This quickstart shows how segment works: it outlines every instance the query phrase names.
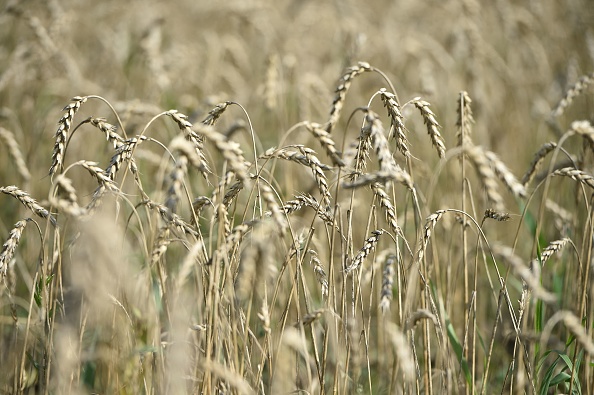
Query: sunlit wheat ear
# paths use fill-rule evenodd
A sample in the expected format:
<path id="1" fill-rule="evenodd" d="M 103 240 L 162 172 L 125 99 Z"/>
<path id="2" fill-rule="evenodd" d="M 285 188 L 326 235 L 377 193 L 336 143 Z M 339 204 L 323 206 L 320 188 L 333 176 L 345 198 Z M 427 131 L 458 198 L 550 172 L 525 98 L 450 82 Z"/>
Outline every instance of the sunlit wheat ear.
<path id="1" fill-rule="evenodd" d="M 395 140 L 397 149 L 404 155 L 407 156 L 411 153 L 408 148 L 408 141 L 406 137 L 402 114 L 400 108 L 396 95 L 382 88 L 380 91 L 380 97 L 388 112 L 391 122 L 391 135 Z"/>
<path id="2" fill-rule="evenodd" d="M 389 254 L 386 258 L 384 263 L 384 267 L 382 279 L 382 285 L 381 290 L 380 301 L 379 305 L 381 310 L 383 314 L 386 314 L 390 309 L 391 302 L 393 298 L 393 284 L 395 272 L 395 267 L 397 262 L 397 258 L 395 254 Z"/>
<path id="3" fill-rule="evenodd" d="M 552 173 L 553 176 L 563 176 L 568 177 L 585 185 L 589 186 L 590 188 L 594 188 L 594 177 L 590 175 L 583 171 L 571 167 L 562 168 L 557 170 Z"/>
<path id="4" fill-rule="evenodd" d="M 526 172 L 522 178 L 520 182 L 525 186 L 529 184 L 532 180 L 536 172 L 537 172 L 545 157 L 557 147 L 557 144 L 553 142 L 548 142 L 543 144 L 539 150 L 537 151 Z"/>
<path id="5" fill-rule="evenodd" d="M 322 197 L 323 204 L 329 207 L 331 196 L 324 171 L 331 169 L 326 165 L 322 164 L 315 155 L 315 151 L 301 145 L 291 146 L 297 149 L 297 152 L 289 149 L 288 147 L 277 149 L 272 148 L 266 151 L 264 155 L 260 157 L 264 159 L 275 158 L 279 158 L 301 164 L 311 169 L 315 180 Z"/>
<path id="6" fill-rule="evenodd" d="M 494 255 L 499 256 L 511 265 L 512 270 L 523 280 L 534 294 L 534 296 L 546 302 L 553 302 L 556 300 L 556 296 L 545 289 L 540 282 L 540 266 L 538 265 L 532 268 L 536 272 L 534 272 L 514 253 L 512 249 L 506 246 L 494 245 L 492 248 Z"/>
<path id="7" fill-rule="evenodd" d="M 317 280 L 321 288 L 322 297 L 327 299 L 328 295 L 329 287 L 326 273 L 320 260 L 316 252 L 312 249 L 308 250 L 308 251 L 311 256 L 310 261 L 310 266 L 312 266 Z"/>
<path id="8" fill-rule="evenodd" d="M 371 187 L 375 195 L 379 201 L 381 206 L 384 210 L 387 221 L 390 226 L 390 229 L 396 233 L 400 233 L 400 228 L 397 222 L 396 210 L 390 199 L 389 195 L 385 191 L 380 183 L 372 183 Z"/>
<path id="9" fill-rule="evenodd" d="M 333 101 L 330 113 L 330 117 L 326 128 L 326 132 L 330 133 L 338 121 L 346 98 L 346 95 L 352 83 L 353 79 L 362 73 L 372 71 L 371 67 L 368 63 L 360 62 L 357 65 L 347 68 L 341 77 L 340 77 L 338 85 L 335 91 L 335 97 Z"/>
<path id="10" fill-rule="evenodd" d="M 378 183 L 384 185 L 389 182 L 395 181 L 405 186 L 412 191 L 414 190 L 414 186 L 412 182 L 412 179 L 407 172 L 398 166 L 394 172 L 380 171 L 372 173 L 367 173 L 361 175 L 353 181 L 349 182 L 345 182 L 342 184 L 343 188 L 348 189 L 358 188 Z"/>
<path id="11" fill-rule="evenodd" d="M 580 136 L 586 141 L 590 148 L 593 153 L 594 151 L 594 128 L 589 121 L 575 121 L 571 123 L 570 132 L 576 133 Z"/>
<path id="12" fill-rule="evenodd" d="M 108 166 L 105 170 L 105 174 L 111 179 L 109 180 L 115 181 L 116 174 L 121 168 L 123 163 L 128 161 L 131 166 L 132 160 L 132 155 L 137 146 L 148 139 L 144 136 L 138 136 L 140 137 L 135 137 L 125 140 L 123 144 L 117 148 L 116 153 L 112 157 Z"/>
<path id="13" fill-rule="evenodd" d="M 377 114 L 370 110 L 367 110 L 365 118 L 365 124 L 364 129 L 370 129 L 368 130 L 362 131 L 362 134 L 369 135 L 371 139 L 373 147 L 378 157 L 380 171 L 391 172 L 397 171 L 398 166 L 390 150 L 387 138 L 386 138 L 384 129 L 380 119 Z"/>
<path id="14" fill-rule="evenodd" d="M 569 88 L 563 97 L 551 112 L 551 117 L 558 117 L 563 114 L 566 108 L 572 103 L 573 99 L 583 93 L 594 81 L 594 73 L 582 76 L 571 88 Z"/>
<path id="15" fill-rule="evenodd" d="M 504 222 L 510 220 L 510 217 L 511 218 L 509 213 L 499 212 L 496 211 L 490 208 L 485 211 L 483 219 L 487 219 L 488 218 L 493 219 L 500 222 Z"/>
<path id="16" fill-rule="evenodd" d="M 66 200 L 73 203 L 78 203 L 78 198 L 76 192 L 71 180 L 62 174 L 55 178 L 54 183 L 55 189 L 58 195 L 62 196 Z"/>
<path id="17" fill-rule="evenodd" d="M 474 120 L 471 105 L 472 101 L 471 99 L 466 91 L 462 91 L 459 95 L 457 103 L 457 112 L 458 116 L 456 124 L 458 128 L 457 137 L 457 146 L 462 146 L 467 143 L 471 142 L 471 131 Z"/>
<path id="18" fill-rule="evenodd" d="M 0 254 L 0 280 L 4 278 L 7 272 L 8 266 L 13 257 L 22 235 L 23 230 L 27 224 L 32 219 L 23 219 L 25 220 L 18 221 L 10 232 L 9 236 L 3 246 L 2 252 Z"/>
<path id="19" fill-rule="evenodd" d="M 353 259 L 351 265 L 345 268 L 345 273 L 348 274 L 359 268 L 363 262 L 376 246 L 379 241 L 381 235 L 385 234 L 385 230 L 379 229 L 372 231 L 372 236 L 366 239 L 364 244 L 357 254 Z"/>
<path id="20" fill-rule="evenodd" d="M 277 229 L 282 237 L 284 236 L 288 225 L 285 216 L 281 207 L 278 203 L 275 194 L 270 186 L 267 182 L 261 182 L 259 186 L 262 198 L 267 205 L 271 212 L 272 218 L 276 224 L 278 228 Z"/>
<path id="21" fill-rule="evenodd" d="M 175 110 L 171 110 L 165 113 L 172 118 L 177 124 L 180 129 L 184 134 L 185 139 L 193 144 L 197 158 L 195 166 L 200 170 L 204 178 L 208 180 L 208 174 L 210 171 L 204 152 L 204 137 L 194 131 L 192 123 L 188 121 L 187 116 Z"/>
<path id="22" fill-rule="evenodd" d="M 106 118 L 99 118 L 89 117 L 88 122 L 97 128 L 106 135 L 106 140 L 112 144 L 114 148 L 118 148 L 120 146 L 124 143 L 124 138 L 119 135 L 116 131 L 117 127 L 107 122 Z"/>
<path id="23" fill-rule="evenodd" d="M 203 170 L 202 161 L 191 142 L 181 137 L 177 137 L 170 143 L 169 150 L 176 158 L 175 163 L 169 175 L 168 179 L 169 187 L 167 191 L 167 196 L 165 206 L 174 214 L 177 210 L 178 201 L 183 197 L 183 181 L 188 171 L 188 164 L 199 170 Z"/>
<path id="24" fill-rule="evenodd" d="M 489 203 L 495 211 L 505 211 L 502 197 L 498 191 L 497 178 L 491 167 L 487 158 L 484 153 L 483 149 L 479 147 L 470 144 L 465 147 L 464 151 L 472 162 L 486 191 L 487 197 Z"/>
<path id="25" fill-rule="evenodd" d="M 218 132 L 211 126 L 200 124 L 196 124 L 194 127 L 198 133 L 214 144 L 216 148 L 227 162 L 231 170 L 241 182 L 248 186 L 250 180 L 249 179 L 246 162 L 239 144 L 229 140 L 222 134 Z"/>
<path id="26" fill-rule="evenodd" d="M 494 153 L 485 149 L 484 154 L 489 162 L 496 175 L 503 183 L 514 196 L 520 198 L 527 198 L 527 193 L 523 184 L 518 181 L 517 179 L 495 153 Z"/>
<path id="27" fill-rule="evenodd" d="M 119 190 L 115 182 L 106 174 L 105 170 L 99 167 L 97 162 L 93 162 L 84 160 L 77 162 L 88 171 L 90 175 L 98 181 L 99 185 L 103 187 L 108 190 L 115 192 Z"/>
<path id="28" fill-rule="evenodd" d="M 49 220 L 53 226 L 56 226 L 57 224 L 56 220 L 51 214 L 26 192 L 21 190 L 15 186 L 8 186 L 6 187 L 0 187 L 0 192 L 6 194 L 15 198 L 19 201 L 26 207 L 39 217 Z"/>
<path id="29" fill-rule="evenodd" d="M 439 158 L 444 158 L 446 149 L 444 140 L 439 131 L 440 126 L 436 119 L 435 120 L 435 115 L 430 108 L 430 103 L 419 98 L 416 98 L 411 101 L 420 111 L 427 129 L 429 135 L 433 145 L 437 151 Z"/>
<path id="30" fill-rule="evenodd" d="M 318 140 L 332 161 L 335 166 L 342 167 L 346 164 L 344 162 L 342 159 L 342 154 L 337 150 L 335 146 L 336 144 L 329 133 L 318 123 L 305 122 L 305 126 L 308 131 Z"/>
<path id="31" fill-rule="evenodd" d="M 553 241 L 541 252 L 540 259 L 540 264 L 543 266 L 550 257 L 556 253 L 562 250 L 565 246 L 565 245 L 571 241 L 569 238 L 564 238 L 557 240 Z M 532 261 L 532 265 L 539 264 L 538 258 Z"/>
<path id="32" fill-rule="evenodd" d="M 49 170 L 49 175 L 52 176 L 63 167 L 63 162 L 65 153 L 66 143 L 70 129 L 72 125 L 73 118 L 80 108 L 81 105 L 87 101 L 87 97 L 81 97 L 77 96 L 71 99 L 71 103 L 64 108 L 65 112 L 58 123 L 58 128 L 54 136 L 55 140 L 52 156 L 52 163 Z"/>
<path id="33" fill-rule="evenodd" d="M 19 145 L 14 137 L 13 133 L 6 129 L 0 126 L 0 138 L 4 143 L 7 146 L 8 152 L 14 163 L 18 172 L 25 182 L 31 180 L 31 175 L 27 166 L 23 155 Z"/>
<path id="34" fill-rule="evenodd" d="M 228 101 L 217 104 L 211 111 L 209 111 L 208 115 L 202 122 L 202 124 L 210 126 L 214 126 L 216 122 L 225 111 L 230 104 L 232 104 L 232 102 Z"/>

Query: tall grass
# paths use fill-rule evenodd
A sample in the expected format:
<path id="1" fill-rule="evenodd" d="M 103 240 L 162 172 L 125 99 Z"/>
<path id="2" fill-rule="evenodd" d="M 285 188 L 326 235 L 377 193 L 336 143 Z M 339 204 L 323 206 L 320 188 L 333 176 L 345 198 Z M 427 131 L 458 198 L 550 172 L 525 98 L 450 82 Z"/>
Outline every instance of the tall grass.
<path id="1" fill-rule="evenodd" d="M 591 288 L 593 155 L 592 90 L 594 16 L 586 3 L 438 2 L 309 3 L 293 2 L 224 4 L 181 0 L 169 3 L 53 2 L 8 2 L 1 17 L 0 108 L 0 236 L 0 393 L 242 393 L 467 393 L 590 393 L 594 391 Z"/>

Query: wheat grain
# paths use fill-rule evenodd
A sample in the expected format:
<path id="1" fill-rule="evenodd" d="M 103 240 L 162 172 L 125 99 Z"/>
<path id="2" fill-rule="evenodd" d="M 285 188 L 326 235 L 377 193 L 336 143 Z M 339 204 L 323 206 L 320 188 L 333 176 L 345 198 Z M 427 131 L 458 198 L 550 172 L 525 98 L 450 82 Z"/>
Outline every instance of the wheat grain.
<path id="1" fill-rule="evenodd" d="M 323 147 L 335 166 L 341 167 L 345 166 L 345 164 L 341 157 L 342 154 L 335 147 L 336 143 L 331 137 L 331 136 L 321 125 L 317 123 L 305 122 L 304 125 L 308 131 L 310 131 Z"/>
<path id="2" fill-rule="evenodd" d="M 333 101 L 329 119 L 326 130 L 330 134 L 338 121 L 346 98 L 346 95 L 351 85 L 354 78 L 362 74 L 373 70 L 369 64 L 365 62 L 359 62 L 357 65 L 347 68 L 341 77 L 340 77 L 338 85 L 335 91 L 335 97 Z"/>
<path id="3" fill-rule="evenodd" d="M 564 113 L 566 108 L 572 103 L 574 98 L 578 96 L 586 90 L 594 81 L 594 73 L 582 76 L 574 85 L 567 90 L 563 97 L 558 103 L 552 111 L 551 114 L 552 117 L 558 117 Z"/>
<path id="4" fill-rule="evenodd" d="M 63 167 L 64 156 L 65 154 L 66 143 L 70 129 L 72 125 L 73 118 L 80 108 L 81 105 L 87 101 L 87 97 L 76 96 L 71 99 L 71 103 L 66 106 L 63 110 L 65 112 L 58 123 L 58 128 L 54 136 L 56 140 L 54 146 L 52 156 L 52 163 L 49 170 L 49 175 L 52 176 Z"/>
<path id="5" fill-rule="evenodd" d="M 345 273 L 348 274 L 359 268 L 365 259 L 371 252 L 376 246 L 379 241 L 380 236 L 386 232 L 381 229 L 371 231 L 372 235 L 366 239 L 364 244 L 352 261 L 350 265 L 345 268 Z"/>
<path id="6" fill-rule="evenodd" d="M 389 254 L 386 258 L 384 264 L 384 268 L 383 272 L 382 283 L 379 306 L 383 314 L 386 314 L 390 309 L 391 302 L 393 298 L 393 282 L 395 271 L 395 267 L 397 258 L 395 254 Z"/>
<path id="7" fill-rule="evenodd" d="M 436 149 L 439 157 L 444 158 L 446 149 L 444 140 L 439 131 L 440 125 L 435 119 L 435 115 L 430 108 L 430 103 L 427 102 L 418 98 L 416 98 L 411 101 L 419 110 L 423 118 L 429 134 L 433 145 Z"/>
<path id="8" fill-rule="evenodd" d="M 22 235 L 23 230 L 27 224 L 31 219 L 24 219 L 26 220 L 21 220 L 16 223 L 11 231 L 10 230 L 9 236 L 5 243 L 3 244 L 3 248 L 0 254 L 0 279 L 2 279 L 6 276 L 7 272 L 8 266 L 13 257 Z"/>
<path id="9" fill-rule="evenodd" d="M 57 224 L 56 220 L 51 214 L 26 192 L 21 190 L 15 186 L 8 186 L 6 187 L 0 187 L 0 192 L 11 196 L 15 198 L 19 201 L 26 207 L 39 217 L 49 220 L 53 226 L 56 226 Z"/>
<path id="10" fill-rule="evenodd" d="M 545 157 L 557 147 L 557 144 L 553 142 L 548 142 L 543 144 L 539 150 L 537 151 L 526 172 L 522 178 L 520 182 L 525 186 L 530 183 Z"/>

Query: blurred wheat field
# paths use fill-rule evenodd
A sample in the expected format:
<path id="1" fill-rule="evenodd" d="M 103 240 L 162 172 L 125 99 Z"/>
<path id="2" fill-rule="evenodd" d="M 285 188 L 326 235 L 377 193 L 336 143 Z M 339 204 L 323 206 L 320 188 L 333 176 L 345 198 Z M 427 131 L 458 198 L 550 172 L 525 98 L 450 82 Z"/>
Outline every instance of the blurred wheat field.
<path id="1" fill-rule="evenodd" d="M 588 394 L 594 392 L 592 283 L 594 156 L 594 10 L 588 1 L 373 1 L 369 2 L 253 1 L 8 1 L 0 6 L 0 240 L 0 393 L 15 394 L 319 394 L 323 393 L 404 394 Z"/>

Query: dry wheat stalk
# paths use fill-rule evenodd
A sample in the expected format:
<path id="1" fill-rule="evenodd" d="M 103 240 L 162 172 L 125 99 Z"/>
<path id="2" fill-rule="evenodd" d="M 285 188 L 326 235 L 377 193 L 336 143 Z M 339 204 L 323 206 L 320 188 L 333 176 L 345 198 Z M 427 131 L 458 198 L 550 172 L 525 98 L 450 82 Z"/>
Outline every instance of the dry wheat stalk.
<path id="1" fill-rule="evenodd" d="M 483 219 L 489 218 L 498 221 L 503 222 L 507 221 L 511 218 L 509 213 L 499 212 L 496 211 L 490 208 L 485 211 Z"/>
<path id="2" fill-rule="evenodd" d="M 116 149 L 123 144 L 124 140 L 117 132 L 116 134 L 117 127 L 107 122 L 106 118 L 98 118 L 90 117 L 85 121 L 90 123 L 97 128 L 106 135 L 106 138 L 113 146 Z"/>
<path id="3" fill-rule="evenodd" d="M 313 268 L 316 278 L 321 287 L 322 297 L 327 299 L 329 289 L 327 277 L 326 273 L 319 259 L 316 251 L 312 249 L 308 250 L 311 256 L 310 264 Z"/>
<path id="4" fill-rule="evenodd" d="M 435 115 L 429 107 L 430 103 L 419 98 L 416 98 L 411 101 L 419 110 L 423 118 L 429 134 L 433 145 L 436 149 L 440 158 L 444 158 L 446 149 L 443 137 L 441 135 L 438 129 L 440 127 L 439 123 L 435 120 Z"/>
<path id="5" fill-rule="evenodd" d="M 19 145 L 14 137 L 13 133 L 6 129 L 0 126 L 0 137 L 4 142 L 8 149 L 8 153 L 13 160 L 19 173 L 25 182 L 31 180 L 31 175 L 26 164 L 25 160 Z"/>
<path id="6" fill-rule="evenodd" d="M 23 220 L 18 221 L 10 232 L 9 237 L 6 241 L 3 246 L 2 252 L 0 254 L 0 279 L 3 279 L 6 275 L 9 264 L 13 257 L 22 235 L 22 233 L 28 221 L 32 220 L 28 218 Z"/>
<path id="7" fill-rule="evenodd" d="M 352 83 L 353 79 L 362 73 L 372 71 L 372 67 L 367 62 L 359 62 L 357 65 L 347 68 L 341 77 L 340 77 L 338 85 L 335 91 L 335 96 L 330 113 L 330 118 L 327 125 L 326 131 L 330 134 L 338 121 L 346 98 L 346 95 Z"/>
<path id="8" fill-rule="evenodd" d="M 458 104 L 457 108 L 458 118 L 456 124 L 458 128 L 457 137 L 457 146 L 462 146 L 471 141 L 471 126 L 474 122 L 471 105 L 472 101 L 467 92 L 462 90 L 459 95 L 458 100 Z"/>
<path id="9" fill-rule="evenodd" d="M 594 189 L 594 177 L 588 174 L 583 171 L 569 167 L 565 167 L 567 168 L 562 168 L 557 170 L 552 173 L 553 176 L 564 176 L 569 177 L 576 181 L 580 182 Z"/>
<path id="10" fill-rule="evenodd" d="M 564 96 L 555 107 L 552 111 L 551 114 L 552 117 L 558 117 L 563 114 L 565 110 L 572 102 L 574 98 L 578 96 L 588 88 L 594 81 L 594 73 L 582 76 L 573 86 L 568 89 Z"/>
<path id="11" fill-rule="evenodd" d="M 262 221 L 258 219 L 253 220 L 249 220 L 241 224 L 236 226 L 231 230 L 226 239 L 227 249 L 238 245 L 246 234 L 250 231 L 258 224 Z"/>
<path id="12" fill-rule="evenodd" d="M 388 112 L 388 114 L 391 120 L 391 128 L 392 128 L 390 136 L 395 139 L 397 148 L 403 155 L 408 156 L 410 152 L 407 145 L 408 143 L 405 132 L 405 127 L 403 122 L 403 118 L 396 95 L 387 91 L 383 87 L 380 91 L 380 97 Z"/>
<path id="13" fill-rule="evenodd" d="M 225 111 L 229 105 L 234 103 L 228 101 L 217 104 L 211 111 L 209 111 L 208 115 L 202 122 L 202 124 L 210 126 L 214 126 L 214 125 L 218 119 Z"/>
<path id="14" fill-rule="evenodd" d="M 345 164 L 341 157 L 342 155 L 335 147 L 336 143 L 331 137 L 331 136 L 321 125 L 317 123 L 305 122 L 304 125 L 308 131 L 310 131 L 319 142 L 326 151 L 328 155 L 331 159 L 334 165 L 342 168 Z"/>
<path id="15" fill-rule="evenodd" d="M 71 103 L 66 106 L 63 110 L 65 112 L 58 123 L 58 128 L 54 136 L 56 140 L 54 146 L 52 156 L 52 163 L 49 170 L 49 175 L 52 176 L 63 167 L 63 162 L 65 153 L 66 143 L 70 129 L 72 125 L 73 117 L 80 108 L 81 105 L 87 101 L 87 97 L 76 96 L 71 99 Z"/>
<path id="16" fill-rule="evenodd" d="M 208 180 L 208 173 L 210 172 L 204 152 L 204 137 L 192 130 L 193 126 L 191 122 L 189 122 L 186 115 L 181 113 L 176 110 L 170 110 L 165 113 L 175 121 L 182 132 L 184 133 L 185 139 L 193 144 L 196 154 L 196 158 L 194 166 L 200 170 L 204 178 Z"/>
<path id="17" fill-rule="evenodd" d="M 55 219 L 51 214 L 26 192 L 21 190 L 15 186 L 8 186 L 6 187 L 0 187 L 0 192 L 11 196 L 15 198 L 20 201 L 23 205 L 29 209 L 38 216 L 49 220 L 54 227 L 58 224 Z"/>
<path id="18" fill-rule="evenodd" d="M 384 263 L 384 267 L 382 281 L 381 293 L 379 306 L 383 314 L 386 314 L 390 309 L 391 302 L 393 298 L 393 282 L 395 273 L 395 269 L 397 258 L 395 254 L 390 253 L 386 258 Z"/>
<path id="19" fill-rule="evenodd" d="M 516 197 L 521 198 L 527 198 L 527 193 L 523 184 L 519 182 L 516 178 L 502 161 L 498 157 L 495 153 L 484 149 L 484 154 L 489 162 L 496 175 L 504 184 L 512 194 Z"/>
<path id="20" fill-rule="evenodd" d="M 557 147 L 557 144 L 553 142 L 547 142 L 542 145 L 540 149 L 536 153 L 532 161 L 529 166 L 527 171 L 522 178 L 521 183 L 525 186 L 530 183 L 545 157 Z"/>
<path id="21" fill-rule="evenodd" d="M 375 247 L 379 241 L 380 236 L 386 232 L 382 229 L 371 231 L 372 235 L 366 239 L 364 244 L 352 261 L 351 265 L 345 268 L 345 273 L 348 274 L 359 268 L 365 259 L 371 252 Z"/>
<path id="22" fill-rule="evenodd" d="M 486 191 L 488 200 L 494 210 L 502 212 L 504 209 L 503 199 L 498 191 L 496 177 L 483 150 L 479 147 L 470 144 L 465 147 L 465 151 L 470 159 L 472 161 L 482 183 Z"/>

